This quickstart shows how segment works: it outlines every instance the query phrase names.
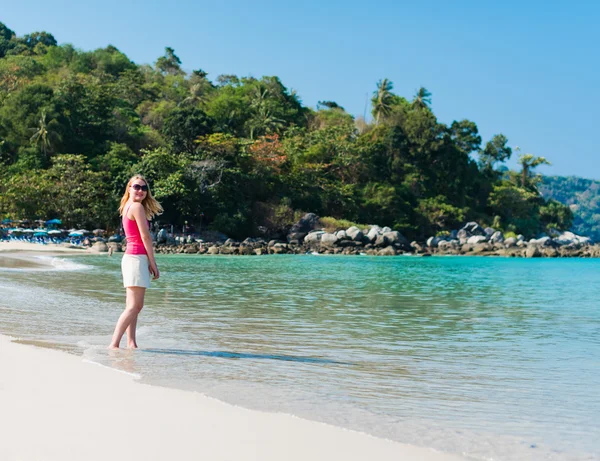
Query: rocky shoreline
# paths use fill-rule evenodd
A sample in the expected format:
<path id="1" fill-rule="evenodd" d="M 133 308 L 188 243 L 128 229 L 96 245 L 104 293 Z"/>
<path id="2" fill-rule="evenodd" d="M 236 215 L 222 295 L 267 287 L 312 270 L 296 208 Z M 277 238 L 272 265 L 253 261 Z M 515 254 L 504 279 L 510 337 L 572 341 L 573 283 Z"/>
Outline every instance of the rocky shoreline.
<path id="1" fill-rule="evenodd" d="M 159 234 L 155 246 L 156 253 L 163 254 L 248 255 L 285 254 L 361 255 L 378 256 L 415 255 L 421 256 L 450 255 L 520 257 L 532 258 L 539 257 L 600 257 L 600 245 L 594 243 L 587 237 L 578 236 L 570 232 L 553 232 L 553 235 L 542 235 L 535 239 L 526 240 L 522 235 L 505 238 L 504 234 L 491 228 L 484 228 L 475 222 L 468 223 L 460 229 L 441 236 L 432 236 L 424 242 L 408 241 L 402 234 L 387 227 L 371 226 L 365 229 L 354 227 L 334 232 L 327 232 L 319 227 L 318 217 L 309 213 L 291 228 L 285 240 L 281 239 L 248 238 L 242 241 L 230 239 L 213 241 L 178 241 Z M 98 243 L 94 245 L 96 252 L 108 251 L 109 246 L 116 252 L 124 250 L 124 245 L 118 242 Z"/>

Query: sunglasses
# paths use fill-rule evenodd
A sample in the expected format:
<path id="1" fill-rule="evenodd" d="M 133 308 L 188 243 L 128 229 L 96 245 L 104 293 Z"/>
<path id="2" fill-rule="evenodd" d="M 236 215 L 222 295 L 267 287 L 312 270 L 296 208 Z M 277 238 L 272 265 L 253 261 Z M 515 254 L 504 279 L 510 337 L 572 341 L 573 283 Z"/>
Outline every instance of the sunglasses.
<path id="1" fill-rule="evenodd" d="M 141 191 L 139 190 L 146 192 L 148 191 L 148 186 L 146 185 L 132 184 L 131 187 L 136 191 Z"/>

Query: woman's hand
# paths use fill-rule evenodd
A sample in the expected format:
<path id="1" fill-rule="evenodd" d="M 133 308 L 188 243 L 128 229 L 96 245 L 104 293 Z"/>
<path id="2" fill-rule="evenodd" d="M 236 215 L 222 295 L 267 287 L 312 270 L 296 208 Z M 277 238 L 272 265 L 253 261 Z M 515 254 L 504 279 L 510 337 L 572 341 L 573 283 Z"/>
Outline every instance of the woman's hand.
<path id="1" fill-rule="evenodd" d="M 153 277 L 153 280 L 155 280 L 159 278 L 160 274 L 157 266 L 155 262 L 150 264 L 149 265 L 149 269 L 150 273 Z"/>

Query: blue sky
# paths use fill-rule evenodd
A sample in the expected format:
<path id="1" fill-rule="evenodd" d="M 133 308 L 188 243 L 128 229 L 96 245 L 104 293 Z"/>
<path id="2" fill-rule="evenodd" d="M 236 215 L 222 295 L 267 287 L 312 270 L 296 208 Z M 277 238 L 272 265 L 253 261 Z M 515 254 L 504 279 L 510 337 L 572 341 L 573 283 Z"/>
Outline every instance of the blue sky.
<path id="1" fill-rule="evenodd" d="M 432 92 L 432 109 L 443 124 L 466 118 L 476 122 L 485 143 L 496 133 L 505 133 L 511 146 L 549 159 L 553 166 L 539 168 L 544 174 L 575 175 L 600 180 L 600 149 L 597 143 L 600 70 L 597 47 L 600 43 L 600 1 L 449 1 L 410 2 L 383 0 L 372 2 L 349 0 L 288 2 L 284 1 L 136 1 L 47 1 L 30 0 L 5 4 L 0 9 L 0 20 L 20 35 L 46 29 L 61 43 L 71 43 L 84 51 L 113 44 L 137 63 L 153 63 L 167 45 L 173 47 L 188 71 L 202 67 L 213 80 L 220 74 L 247 76 L 278 75 L 287 87 L 295 89 L 305 104 L 314 107 L 319 100 L 334 100 L 355 116 L 364 114 L 366 97 L 370 98 L 379 78 L 391 79 L 396 93 L 410 99 L 421 85 Z M 516 167 L 516 157 L 508 165 Z"/>

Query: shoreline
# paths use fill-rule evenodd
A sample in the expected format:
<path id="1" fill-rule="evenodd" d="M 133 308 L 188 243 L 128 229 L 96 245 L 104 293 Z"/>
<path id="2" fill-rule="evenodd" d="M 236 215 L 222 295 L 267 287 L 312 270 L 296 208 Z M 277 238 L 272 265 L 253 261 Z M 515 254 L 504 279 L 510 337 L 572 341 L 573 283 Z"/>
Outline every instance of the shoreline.
<path id="1" fill-rule="evenodd" d="M 0 255 L 11 253 L 30 253 L 28 252 L 38 253 L 85 254 L 92 253 L 86 248 L 75 247 L 71 245 L 67 246 L 59 245 L 51 243 L 43 245 L 43 244 L 24 242 L 12 242 L 0 241 Z"/>
<path id="2" fill-rule="evenodd" d="M 116 451 L 119 459 L 145 460 L 183 459 L 262 460 L 363 460 L 369 458 L 381 460 L 407 459 L 429 461 L 457 461 L 463 458 L 431 449 L 404 444 L 286 414 L 261 412 L 231 405 L 198 393 L 140 383 L 130 376 L 58 350 L 16 343 L 8 336 L 0 335 L 0 406 L 3 410 L 0 420 L 0 432 L 4 435 L 0 450 L 0 459 L 38 460 L 99 460 L 114 459 Z"/>

